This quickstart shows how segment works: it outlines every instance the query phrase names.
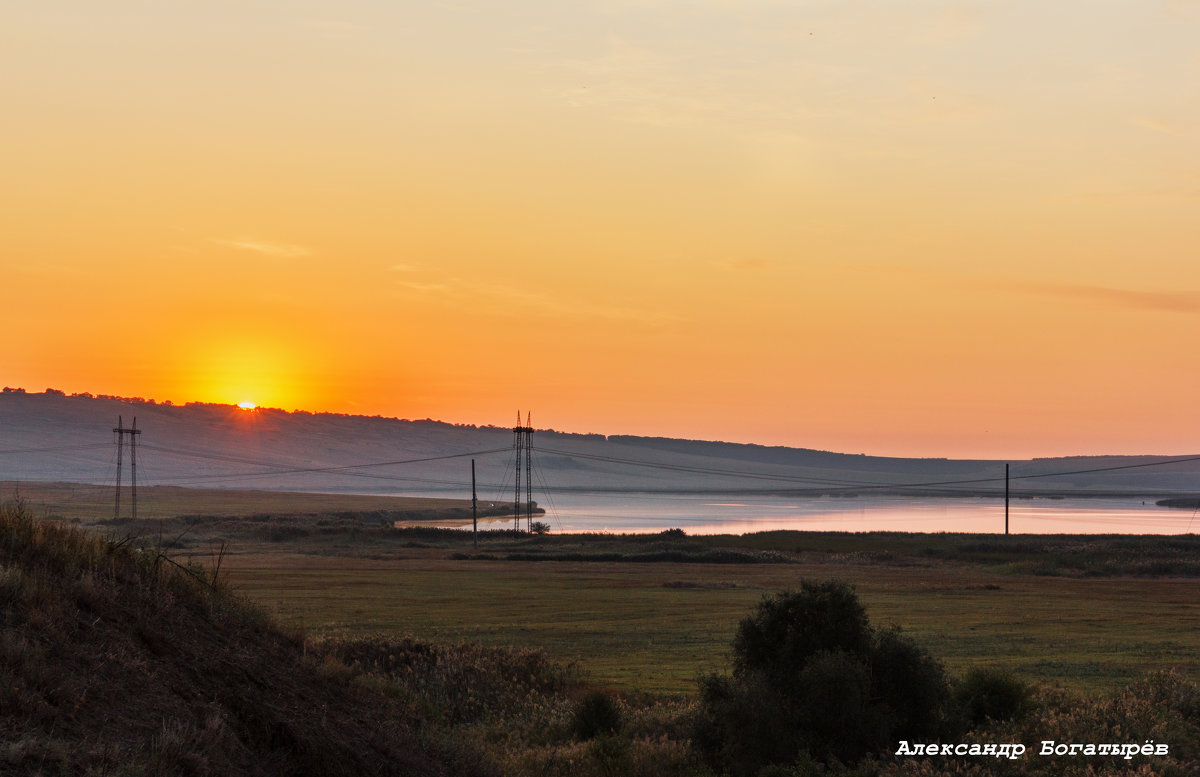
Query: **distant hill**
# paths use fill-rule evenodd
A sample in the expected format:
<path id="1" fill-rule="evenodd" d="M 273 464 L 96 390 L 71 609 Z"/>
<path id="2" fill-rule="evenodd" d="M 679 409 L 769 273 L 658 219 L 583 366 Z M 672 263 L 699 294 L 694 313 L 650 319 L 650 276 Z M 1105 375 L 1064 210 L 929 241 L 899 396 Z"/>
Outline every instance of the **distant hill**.
<path id="1" fill-rule="evenodd" d="M 114 484 L 117 470 L 116 426 L 138 424 L 137 475 L 139 484 L 331 492 L 423 494 L 462 497 L 470 496 L 470 459 L 476 459 L 480 499 L 497 501 L 513 499 L 513 430 L 498 427 L 271 409 L 244 410 L 232 405 L 194 403 L 175 405 L 138 399 L 5 389 L 0 396 L 0 481 L 55 481 Z M 908 493 L 930 494 L 996 493 L 1003 490 L 1003 461 L 873 457 L 795 448 L 660 438 L 567 433 L 541 428 L 534 433 L 534 491 L 659 491 L 735 493 L 768 492 L 841 494 Z M 1151 466 L 1170 457 L 1108 456 L 1012 461 L 1013 489 L 1019 493 L 1172 495 L 1200 491 L 1200 467 L 1197 462 Z M 1027 479 L 1023 476 L 1105 469 L 1065 476 Z M 123 455 L 124 478 L 129 482 L 129 449 Z"/>

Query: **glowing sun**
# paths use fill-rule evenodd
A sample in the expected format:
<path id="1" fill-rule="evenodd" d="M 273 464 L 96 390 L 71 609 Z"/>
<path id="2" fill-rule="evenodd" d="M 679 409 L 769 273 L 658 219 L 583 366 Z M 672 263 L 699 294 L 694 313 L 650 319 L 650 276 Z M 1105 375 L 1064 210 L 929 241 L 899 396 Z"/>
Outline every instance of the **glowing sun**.
<path id="1" fill-rule="evenodd" d="M 237 407 L 238 407 L 244 410 L 254 410 L 258 407 L 256 403 L 247 401 L 237 403 Z"/>

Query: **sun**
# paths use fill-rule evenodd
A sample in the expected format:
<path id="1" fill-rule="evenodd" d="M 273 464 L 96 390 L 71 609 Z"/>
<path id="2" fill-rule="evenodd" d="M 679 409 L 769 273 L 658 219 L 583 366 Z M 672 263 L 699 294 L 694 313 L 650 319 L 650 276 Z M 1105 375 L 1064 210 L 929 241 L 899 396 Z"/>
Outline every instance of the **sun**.
<path id="1" fill-rule="evenodd" d="M 216 333 L 209 341 L 207 333 L 198 333 L 186 355 L 187 361 L 181 365 L 181 374 L 195 377 L 195 382 L 187 391 L 187 395 L 202 401 L 229 406 L 249 416 L 269 408 L 299 407 L 313 402 L 298 388 L 313 385 L 315 376 L 310 364 L 313 360 L 302 353 L 297 346 L 283 338 L 232 333 Z"/>

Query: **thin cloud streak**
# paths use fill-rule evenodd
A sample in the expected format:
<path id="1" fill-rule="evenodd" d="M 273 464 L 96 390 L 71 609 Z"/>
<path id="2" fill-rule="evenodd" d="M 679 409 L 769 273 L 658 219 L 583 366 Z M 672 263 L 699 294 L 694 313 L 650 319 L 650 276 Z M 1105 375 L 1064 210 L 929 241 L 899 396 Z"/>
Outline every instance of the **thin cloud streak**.
<path id="1" fill-rule="evenodd" d="M 400 287 L 421 293 L 434 292 L 442 293 L 455 291 L 452 286 L 444 283 L 439 283 L 403 282 Z"/>
<path id="2" fill-rule="evenodd" d="M 234 239 L 214 239 L 213 243 L 276 258 L 298 258 L 312 256 L 315 252 L 311 248 L 299 245 L 260 240 L 254 238 L 243 237 Z"/>
<path id="3" fill-rule="evenodd" d="M 711 266 L 724 270 L 736 272 L 755 272 L 777 268 L 779 263 L 773 260 L 757 257 L 745 257 L 732 259 L 716 260 L 709 262 Z"/>
<path id="4" fill-rule="evenodd" d="M 1124 289 L 1082 284 L 1039 283 L 1029 282 L 1011 282 L 1000 284 L 1003 289 L 1024 293 L 1037 294 L 1108 304 L 1138 310 L 1166 313 L 1200 314 L 1200 292 L 1155 292 Z"/>
<path id="5" fill-rule="evenodd" d="M 502 285 L 464 283 L 457 277 L 443 282 L 427 282 L 405 281 L 398 284 L 399 288 L 407 291 L 465 300 L 476 300 L 490 298 L 497 301 L 497 310 L 511 310 L 514 304 L 519 305 L 523 314 L 579 319 L 600 319 L 614 321 L 627 321 L 655 324 L 683 321 L 682 317 L 657 310 L 596 305 L 576 300 L 566 300 L 541 293 Z"/>
<path id="6" fill-rule="evenodd" d="M 1163 120 L 1151 117 L 1139 117 L 1134 120 L 1135 125 L 1157 133 L 1185 139 L 1191 137 L 1192 133 L 1188 131 L 1185 127 Z"/>

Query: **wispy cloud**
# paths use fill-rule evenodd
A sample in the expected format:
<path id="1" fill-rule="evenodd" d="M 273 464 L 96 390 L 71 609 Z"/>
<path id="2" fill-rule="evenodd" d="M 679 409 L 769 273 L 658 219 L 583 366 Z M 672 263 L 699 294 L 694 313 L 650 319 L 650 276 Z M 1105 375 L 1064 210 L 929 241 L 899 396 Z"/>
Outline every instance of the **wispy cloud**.
<path id="1" fill-rule="evenodd" d="M 668 321 L 679 320 L 677 316 L 655 309 L 598 305 L 577 299 L 570 299 L 504 286 L 476 286 L 474 290 L 477 294 L 499 298 L 524 304 L 524 310 L 557 317 L 601 319 L 616 321 L 631 321 L 647 323 L 662 323 Z"/>
<path id="2" fill-rule="evenodd" d="M 296 24 L 301 28 L 331 38 L 346 38 L 362 32 L 366 29 L 363 25 L 342 20 L 319 18 L 300 19 Z"/>
<path id="3" fill-rule="evenodd" d="M 234 239 L 213 239 L 215 243 L 233 248 L 276 258 L 297 258 L 311 256 L 316 252 L 312 249 L 305 246 L 263 240 L 247 237 L 242 237 Z"/>
<path id="4" fill-rule="evenodd" d="M 1200 17 L 1200 3 L 1195 0 L 1166 0 L 1163 6 L 1163 11 L 1164 15 L 1173 20 L 1189 20 Z"/>
<path id="5" fill-rule="evenodd" d="M 1186 128 L 1176 124 L 1152 117 L 1138 117 L 1134 119 L 1134 123 L 1143 128 L 1162 134 L 1183 138 L 1187 138 L 1191 137 L 1193 133 L 1189 132 Z"/>
<path id="6" fill-rule="evenodd" d="M 711 264 L 716 267 L 724 270 L 744 272 L 749 271 L 758 271 L 770 269 L 776 266 L 777 262 L 767 259 L 759 257 L 744 257 L 730 259 L 714 260 Z"/>
<path id="7" fill-rule="evenodd" d="M 434 292 L 452 292 L 456 290 L 455 286 L 448 283 L 430 282 L 421 282 L 410 281 L 399 284 L 402 288 L 423 293 Z"/>
<path id="8" fill-rule="evenodd" d="M 658 324 L 682 320 L 679 316 L 652 308 L 628 307 L 595 304 L 576 298 L 568 298 L 509 286 L 465 282 L 458 278 L 451 278 L 443 281 L 402 281 L 396 287 L 403 291 L 437 295 L 456 304 L 471 304 L 474 308 L 490 300 L 495 302 L 497 311 L 508 312 L 518 310 L 524 315 L 569 319 L 594 319 Z"/>
<path id="9" fill-rule="evenodd" d="M 999 286 L 1006 290 L 1093 302 L 1146 311 L 1170 313 L 1200 314 L 1200 292 L 1166 292 L 1133 290 L 1083 284 L 1020 282 L 1002 282 Z"/>

